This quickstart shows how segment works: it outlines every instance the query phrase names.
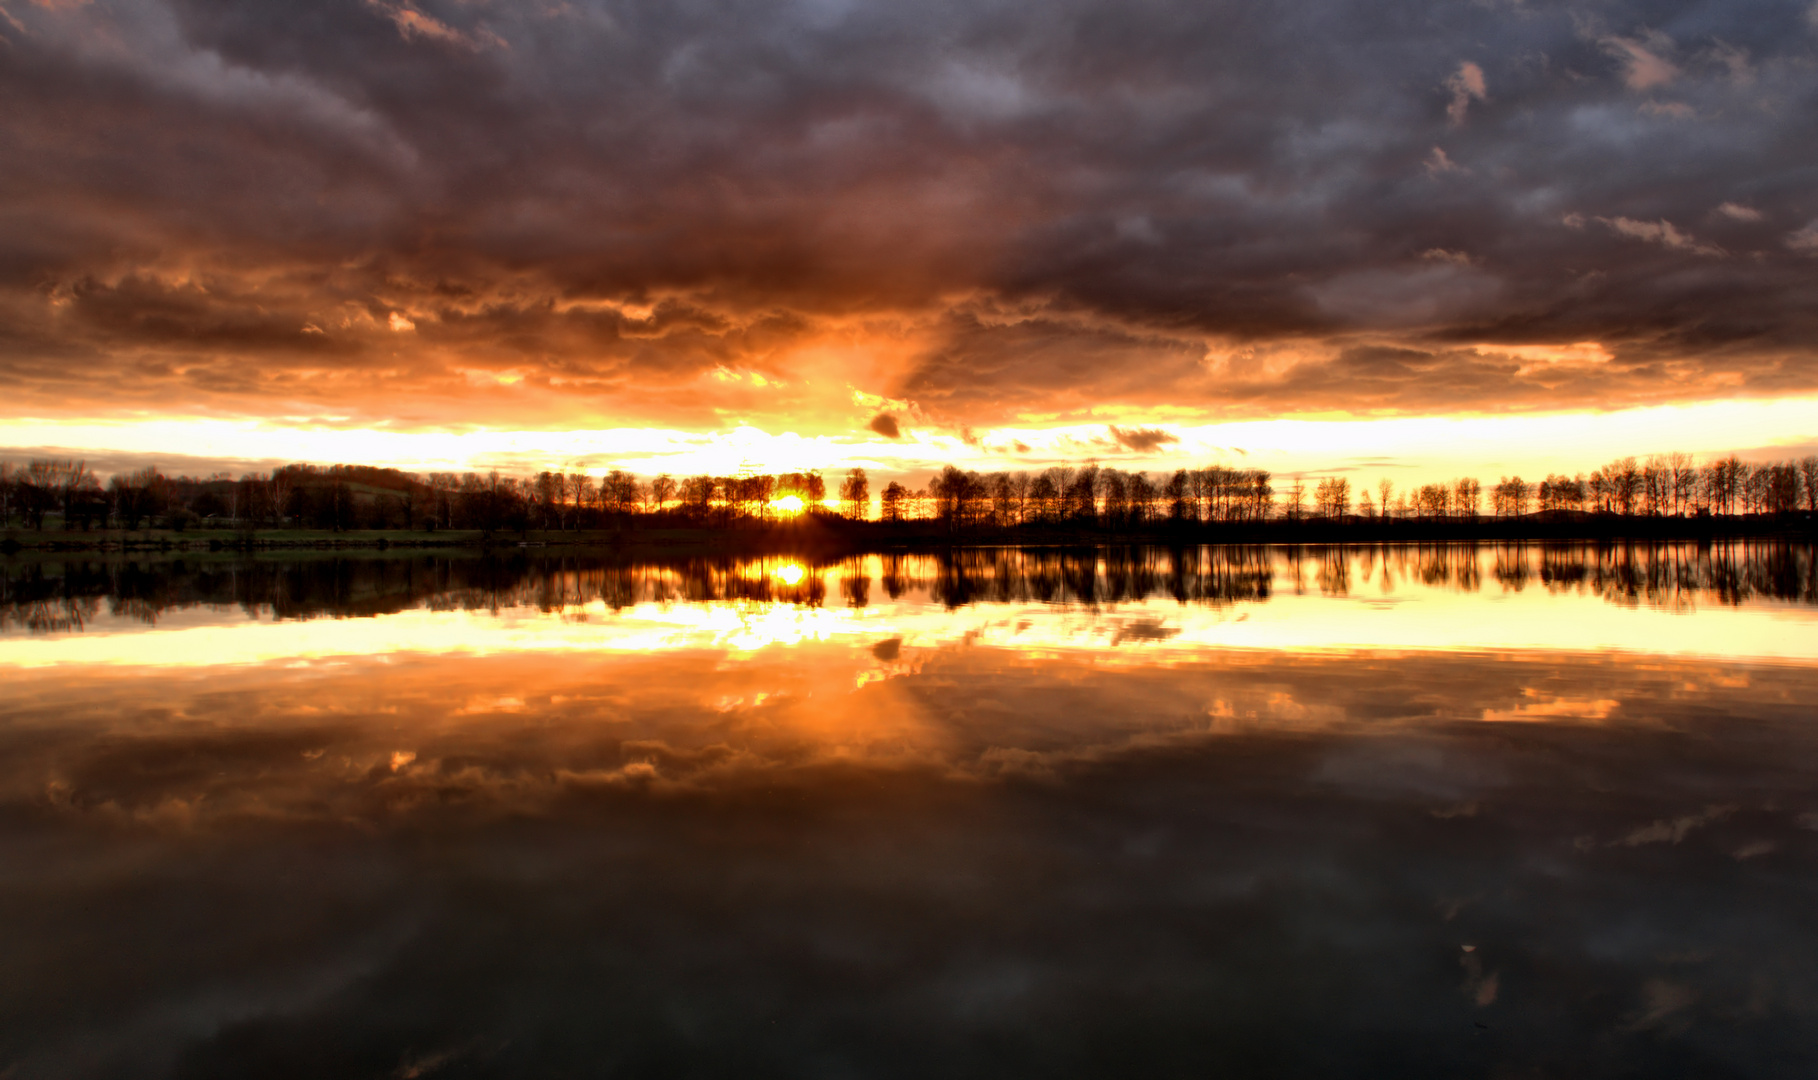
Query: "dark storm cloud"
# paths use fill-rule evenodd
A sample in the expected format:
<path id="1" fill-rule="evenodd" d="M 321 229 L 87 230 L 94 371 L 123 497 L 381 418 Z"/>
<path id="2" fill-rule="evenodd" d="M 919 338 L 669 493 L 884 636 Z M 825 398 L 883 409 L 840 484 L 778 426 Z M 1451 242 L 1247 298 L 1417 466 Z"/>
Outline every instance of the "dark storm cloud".
<path id="1" fill-rule="evenodd" d="M 726 367 L 790 378 L 790 348 L 868 317 L 920 334 L 885 393 L 958 424 L 1114 402 L 1269 409 L 1533 407 L 1807 391 L 1815 387 L 1813 148 L 1818 142 L 1816 32 L 1803 5 L 1763 2 L 1529 4 L 1100 2 L 896 5 L 848 0 L 687 5 L 651 2 L 234 4 L 196 0 L 33 5 L 7 0 L 0 30 L 0 386 L 20 410 L 81 406 L 272 411 L 281 403 L 340 401 L 426 423 L 479 412 L 540 416 L 563 408 L 708 422 L 700 377 Z M 1610 361 L 1540 365 L 1492 347 L 1603 342 Z M 496 401 L 483 376 L 511 371 L 520 396 Z"/>

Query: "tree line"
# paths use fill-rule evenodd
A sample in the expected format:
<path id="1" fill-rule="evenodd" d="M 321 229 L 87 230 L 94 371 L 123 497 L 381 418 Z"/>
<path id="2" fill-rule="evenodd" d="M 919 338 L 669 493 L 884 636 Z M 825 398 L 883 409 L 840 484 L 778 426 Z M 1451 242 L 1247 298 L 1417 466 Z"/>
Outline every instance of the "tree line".
<path id="1" fill-rule="evenodd" d="M 1698 463 L 1688 454 L 1619 458 L 1588 474 L 1550 475 L 1536 482 L 1508 475 L 1487 486 L 1472 476 L 1399 488 L 1391 478 L 1355 487 L 1348 476 L 1275 478 L 1268 470 L 1216 465 L 1161 474 L 1087 465 L 982 474 L 947 465 L 918 488 L 892 479 L 873 503 L 867 471 L 853 468 L 842 473 L 833 499 L 820 472 L 641 478 L 621 469 L 603 473 L 544 471 L 524 477 L 488 472 L 419 474 L 363 465 L 291 465 L 266 473 L 168 477 L 153 466 L 112 476 L 105 485 L 81 460 L 33 459 L 22 467 L 0 462 L 0 524 L 39 530 L 54 516 L 65 530 L 165 528 L 461 529 L 491 532 L 617 528 L 634 521 L 720 528 L 761 526 L 795 518 L 938 522 L 955 531 L 1058 526 L 1129 530 L 1170 523 L 1397 520 L 1428 521 L 1579 515 L 1630 517 L 1769 516 L 1818 511 L 1818 457 L 1749 464 L 1732 455 Z"/>
<path id="2" fill-rule="evenodd" d="M 1388 477 L 1354 490 L 1349 476 L 1289 477 L 1278 490 L 1269 471 L 1217 465 L 1158 475 L 1097 467 L 1054 467 L 1039 473 L 1007 472 L 980 474 L 947 466 L 918 491 L 893 482 L 883 490 L 881 520 L 937 519 L 960 527 L 1078 523 L 1114 528 L 1170 522 L 1250 522 L 1277 519 L 1436 521 L 1580 514 L 1628 517 L 1775 515 L 1818 511 L 1818 455 L 1778 462 L 1747 463 L 1732 455 L 1697 464 L 1689 454 L 1673 453 L 1644 458 L 1622 457 L 1586 475 L 1550 475 L 1536 483 L 1505 475 L 1487 488 L 1473 476 L 1400 488 Z"/>

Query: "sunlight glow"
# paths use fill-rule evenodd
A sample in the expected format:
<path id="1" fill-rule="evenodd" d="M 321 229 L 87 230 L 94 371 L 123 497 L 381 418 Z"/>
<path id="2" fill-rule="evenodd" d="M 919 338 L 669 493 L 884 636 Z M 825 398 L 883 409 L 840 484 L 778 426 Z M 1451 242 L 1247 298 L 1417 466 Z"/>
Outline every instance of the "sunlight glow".
<path id="1" fill-rule="evenodd" d="M 598 475 L 616 467 L 641 476 L 736 475 L 749 468 L 760 472 L 870 470 L 875 492 L 885 477 L 904 477 L 917 487 L 945 463 L 986 472 L 1085 462 L 1158 472 L 1222 462 L 1269 469 L 1279 476 L 1349 474 L 1358 479 L 1392 478 L 1398 486 L 1467 474 L 1491 483 L 1500 475 L 1588 471 L 1621 456 L 1680 451 L 1706 457 L 1753 449 L 1787 457 L 1810 452 L 1818 422 L 1818 398 L 1744 399 L 1612 411 L 1440 416 L 1286 418 L 1213 423 L 1157 412 L 1152 426 L 1166 437 L 1151 453 L 1128 452 L 1109 435 L 1110 412 L 1089 421 L 1000 427 L 972 431 L 970 439 L 917 425 L 895 440 L 864 433 L 806 435 L 742 425 L 716 431 L 621 427 L 567 430 L 411 429 L 356 427 L 349 418 L 242 420 L 208 417 L 144 416 L 123 419 L 21 418 L 0 420 L 0 446 L 85 458 L 101 474 L 151 461 L 168 472 L 256 471 L 289 462 L 372 464 L 420 472 L 498 469 L 523 475 L 554 467 Z M 797 513 L 807 502 L 798 495 L 772 505 L 781 513 Z"/>
<path id="2" fill-rule="evenodd" d="M 805 577 L 806 571 L 799 563 L 789 563 L 779 567 L 773 572 L 773 576 L 782 583 L 792 587 L 800 584 Z"/>
<path id="3" fill-rule="evenodd" d="M 795 495 L 790 495 L 771 500 L 770 505 L 773 512 L 783 515 L 791 516 L 801 514 L 805 507 L 803 499 Z"/>

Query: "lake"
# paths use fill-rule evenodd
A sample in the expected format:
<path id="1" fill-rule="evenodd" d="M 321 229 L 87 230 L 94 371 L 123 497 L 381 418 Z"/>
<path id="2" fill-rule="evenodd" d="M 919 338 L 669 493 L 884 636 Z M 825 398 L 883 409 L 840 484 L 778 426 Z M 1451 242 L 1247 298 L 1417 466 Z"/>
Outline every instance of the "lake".
<path id="1" fill-rule="evenodd" d="M 984 549 L 815 561 L 785 557 L 634 563 L 556 548 L 467 556 L 413 554 L 0 563 L 0 1077 L 936 1076 L 1809 1076 L 1818 1074 L 1818 572 L 1812 546 L 1766 542 L 1689 546 Z"/>

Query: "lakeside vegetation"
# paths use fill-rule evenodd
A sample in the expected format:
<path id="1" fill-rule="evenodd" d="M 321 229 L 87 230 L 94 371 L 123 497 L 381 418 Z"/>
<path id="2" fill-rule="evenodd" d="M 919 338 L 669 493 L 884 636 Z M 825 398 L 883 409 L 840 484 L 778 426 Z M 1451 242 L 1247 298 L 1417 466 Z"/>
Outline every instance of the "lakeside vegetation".
<path id="1" fill-rule="evenodd" d="M 860 468 L 840 474 L 834 495 L 818 472 L 640 479 L 628 473 L 420 474 L 364 465 L 291 465 L 266 474 L 170 477 L 151 467 L 101 480 L 80 461 L 39 459 L 20 466 L 0 462 L 0 523 L 7 548 L 43 547 L 472 545 L 538 543 L 757 548 L 781 544 L 839 547 L 978 541 L 1047 543 L 1075 539 L 1282 541 L 1658 537 L 1810 532 L 1818 505 L 1818 457 L 1751 464 L 1730 456 L 1699 463 L 1684 453 L 1622 458 L 1590 472 L 1530 482 L 1516 475 L 1485 484 L 1472 476 L 1402 488 L 1386 477 L 1366 488 L 1343 476 L 1277 478 L 1265 470 L 1221 466 L 1153 473 L 1088 465 L 984 474 L 946 467 L 915 489 L 891 480 L 873 500 L 870 477 Z"/>

